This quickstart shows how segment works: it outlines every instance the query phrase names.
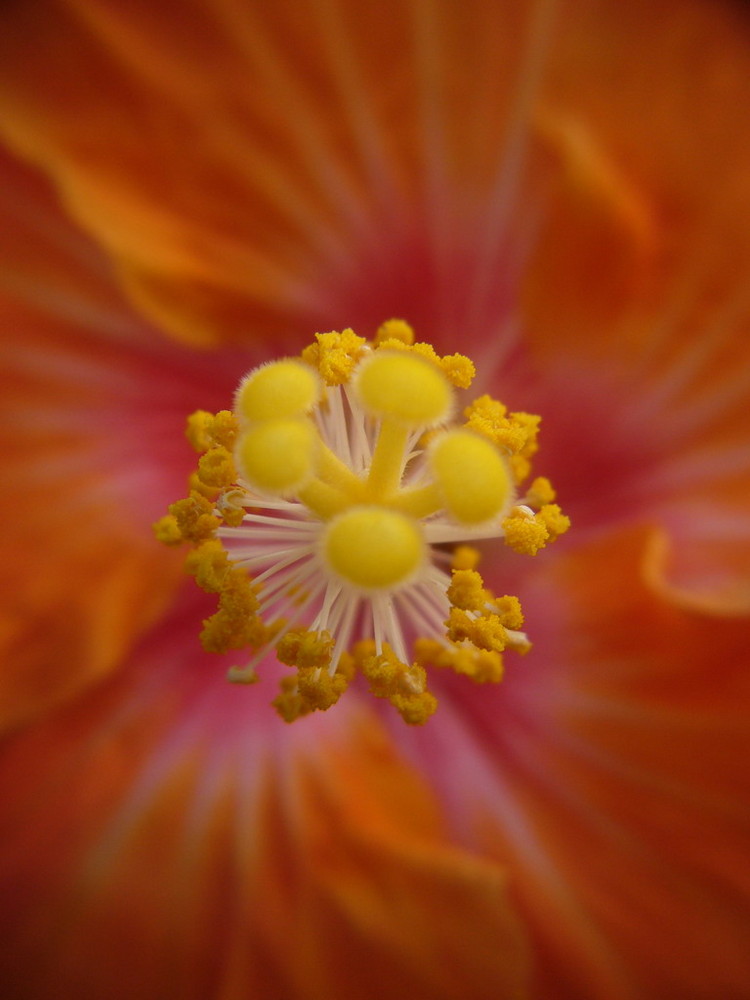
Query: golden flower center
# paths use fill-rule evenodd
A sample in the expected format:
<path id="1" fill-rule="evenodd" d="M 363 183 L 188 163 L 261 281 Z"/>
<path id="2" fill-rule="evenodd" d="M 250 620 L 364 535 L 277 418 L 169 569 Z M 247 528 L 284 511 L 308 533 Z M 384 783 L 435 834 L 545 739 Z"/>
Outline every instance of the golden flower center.
<path id="1" fill-rule="evenodd" d="M 533 555 L 569 527 L 549 482 L 542 476 L 519 488 L 530 474 L 539 423 L 537 415 L 510 411 L 499 401 L 483 395 L 457 413 L 457 389 L 468 389 L 474 374 L 473 362 L 459 354 L 440 357 L 428 343 L 415 343 L 409 325 L 397 320 L 384 323 L 371 342 L 349 330 L 319 334 L 300 356 L 266 363 L 248 373 L 236 391 L 233 411 L 193 413 L 188 422 L 188 438 L 200 455 L 189 496 L 174 503 L 155 529 L 166 544 L 191 543 L 187 567 L 202 588 L 218 595 L 218 611 L 203 623 L 201 642 L 208 651 L 248 650 L 248 662 L 230 668 L 228 678 L 237 684 L 257 681 L 255 667 L 270 653 L 297 672 L 284 678 L 274 705 L 286 721 L 333 706 L 356 672 L 363 674 L 375 696 L 388 699 L 408 724 L 422 724 L 438 704 L 427 686 L 427 667 L 448 668 L 479 683 L 496 683 L 503 677 L 505 649 L 522 653 L 530 648 L 518 599 L 510 595 L 495 596 L 476 569 L 480 553 L 468 543 L 483 538 L 501 539 L 516 551 Z"/>

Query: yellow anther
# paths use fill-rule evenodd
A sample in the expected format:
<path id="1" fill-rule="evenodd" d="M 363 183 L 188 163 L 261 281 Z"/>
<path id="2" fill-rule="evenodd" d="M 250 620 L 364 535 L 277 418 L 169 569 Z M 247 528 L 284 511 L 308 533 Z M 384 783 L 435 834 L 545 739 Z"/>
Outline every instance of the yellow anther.
<path id="1" fill-rule="evenodd" d="M 267 420 L 251 426 L 241 434 L 237 444 L 236 461 L 239 472 L 253 488 L 262 494 L 274 496 L 292 496 L 313 478 L 318 440 L 316 432 L 311 422 L 305 419 Z"/>
<path id="2" fill-rule="evenodd" d="M 301 668 L 298 673 L 297 682 L 298 694 L 305 712 L 316 710 L 326 710 L 338 701 L 341 695 L 348 685 L 348 680 L 346 676 L 338 672 L 331 676 L 328 672 L 310 668 Z"/>
<path id="3" fill-rule="evenodd" d="M 525 501 L 530 507 L 539 508 L 547 504 L 551 504 L 555 499 L 556 493 L 549 480 L 545 477 L 537 477 L 532 482 L 526 493 Z"/>
<path id="4" fill-rule="evenodd" d="M 222 589 L 228 571 L 231 565 L 226 551 L 220 541 L 216 539 L 209 539 L 190 552 L 186 558 L 185 567 L 186 571 L 195 577 L 197 584 L 204 590 L 211 593 L 219 593 Z"/>
<path id="5" fill-rule="evenodd" d="M 326 564 L 335 575 L 364 590 L 392 589 L 409 581 L 422 565 L 426 557 L 426 548 L 421 530 L 415 521 L 397 512 L 378 506 L 351 507 L 333 519 L 328 525 L 324 534 L 322 550 Z"/>
<path id="6" fill-rule="evenodd" d="M 175 546 L 181 544 L 186 540 L 182 533 L 178 520 L 173 514 L 167 514 L 153 523 L 152 528 L 155 538 L 163 544 L 170 546 Z"/>
<path id="7" fill-rule="evenodd" d="M 506 595 L 502 597 L 494 599 L 493 606 L 503 626 L 508 629 L 517 630 L 521 628 L 524 622 L 524 618 L 519 600 L 516 596 Z"/>
<path id="8" fill-rule="evenodd" d="M 216 445 L 221 446 L 231 450 L 235 441 L 237 429 L 237 422 L 234 414 L 227 410 L 222 410 L 215 414 L 199 409 L 188 417 L 186 431 L 186 437 L 195 450 L 201 453 Z"/>
<path id="9" fill-rule="evenodd" d="M 397 658 L 390 647 L 385 643 L 382 653 L 378 655 L 375 651 L 373 642 L 370 652 L 363 649 L 359 651 L 358 664 L 363 674 L 369 683 L 371 692 L 379 697 L 389 698 L 397 689 L 399 678 L 406 670 L 407 666 Z"/>
<path id="10" fill-rule="evenodd" d="M 281 682 L 281 693 L 271 702 L 284 721 L 291 722 L 316 710 L 326 710 L 336 703 L 350 682 L 352 671 L 341 665 L 333 675 L 313 667 L 301 667 L 296 676 L 283 678 Z"/>
<path id="11" fill-rule="evenodd" d="M 508 644 L 506 629 L 502 624 L 498 615 L 492 614 L 478 617 L 474 617 L 461 609 L 453 607 L 445 624 L 447 628 L 446 637 L 455 642 L 461 642 L 466 640 L 479 649 L 491 650 L 502 652 Z"/>
<path id="12" fill-rule="evenodd" d="M 484 437 L 463 429 L 455 429 L 438 436 L 431 444 L 429 451 L 430 466 L 443 497 L 446 508 L 454 518 L 462 524 L 473 525 L 483 523 L 496 517 L 509 506 L 512 496 L 512 484 L 509 470 L 503 458 L 496 447 Z"/>
<path id="13" fill-rule="evenodd" d="M 480 553 L 476 548 L 466 545 L 459 545 L 453 552 L 451 563 L 451 568 L 455 570 L 475 570 L 480 561 Z"/>
<path id="14" fill-rule="evenodd" d="M 195 492 L 203 496 L 209 500 L 216 500 L 220 492 L 219 488 L 214 486 L 210 486 L 203 482 L 200 477 L 197 468 L 189 474 L 188 484 L 190 492 Z"/>
<path id="15" fill-rule="evenodd" d="M 453 401 L 453 394 L 449 383 L 438 368 L 409 351 L 394 351 L 381 349 L 368 357 L 359 366 L 354 377 L 354 386 L 361 405 L 368 414 L 379 418 L 393 421 L 407 428 L 427 427 L 442 422 L 449 416 Z"/>
<path id="16" fill-rule="evenodd" d="M 288 723 L 293 722 L 312 711 L 305 703 L 297 689 L 297 677 L 284 677 L 281 682 L 281 692 L 271 703 L 283 720 Z"/>
<path id="17" fill-rule="evenodd" d="M 232 454 L 225 446 L 212 446 L 201 457 L 198 464 L 198 478 L 204 486 L 211 488 L 226 488 L 236 481 L 237 475 Z"/>
<path id="18" fill-rule="evenodd" d="M 235 398 L 235 409 L 240 417 L 250 421 L 262 421 L 300 417 L 309 413 L 320 399 L 322 389 L 319 377 L 310 365 L 294 359 L 285 359 L 260 366 L 249 373 L 241 383 Z"/>
<path id="19" fill-rule="evenodd" d="M 197 543 L 213 536 L 220 523 L 219 519 L 213 514 L 214 509 L 213 505 L 207 498 L 196 492 L 192 492 L 189 497 L 178 501 L 169 506 L 168 511 L 174 518 L 184 540 Z"/>
<path id="20" fill-rule="evenodd" d="M 231 451 L 236 441 L 239 426 L 235 414 L 229 410 L 222 410 L 217 412 L 211 425 L 209 432 L 213 444 L 227 449 Z"/>
<path id="21" fill-rule="evenodd" d="M 504 674 L 503 657 L 495 650 L 478 649 L 472 646 L 454 644 L 427 639 L 418 639 L 415 643 L 415 655 L 419 663 L 450 669 L 457 673 L 468 677 L 477 683 L 500 683 Z"/>
<path id="22" fill-rule="evenodd" d="M 423 725 L 434 713 L 437 707 L 437 700 L 428 690 L 420 693 L 410 694 L 394 693 L 389 699 L 391 703 L 397 710 L 405 722 L 410 725 Z"/>
<path id="23" fill-rule="evenodd" d="M 257 596 L 245 572 L 239 568 L 230 567 L 222 579 L 218 611 L 204 622 L 204 628 L 200 636 L 204 649 L 209 652 L 222 653 L 247 646 L 257 647 L 266 641 L 267 631 L 257 614 L 258 608 Z"/>
<path id="24" fill-rule="evenodd" d="M 355 657 L 362 672 L 370 684 L 370 690 L 375 696 L 388 699 L 399 712 L 406 723 L 416 725 L 423 724 L 435 711 L 437 703 L 433 695 L 426 690 L 426 672 L 420 664 L 408 666 L 399 660 L 388 645 L 384 644 L 382 653 L 378 656 L 373 649 L 361 649 Z"/>
<path id="25" fill-rule="evenodd" d="M 498 683 L 502 680 L 504 673 L 504 666 L 502 656 L 496 650 L 478 649 L 471 647 L 456 647 L 449 666 L 457 673 L 468 677 L 476 683 Z"/>
<path id="26" fill-rule="evenodd" d="M 544 504 L 536 516 L 544 525 L 548 532 L 550 541 L 554 541 L 558 537 L 570 528 L 570 519 L 567 515 L 563 514 L 558 504 Z"/>
<path id="27" fill-rule="evenodd" d="M 509 414 L 509 418 L 512 422 L 515 428 L 522 430 L 525 437 L 525 441 L 520 451 L 524 456 L 529 457 L 536 453 L 538 449 L 538 444 L 537 440 L 541 421 L 541 416 L 528 413 L 522 412 L 513 412 Z"/>
<path id="28" fill-rule="evenodd" d="M 508 414 L 507 409 L 504 405 L 485 394 L 473 402 L 464 410 L 468 427 L 489 438 L 499 447 L 506 449 L 510 454 L 521 454 L 528 457 L 536 451 L 536 440 L 540 420 L 538 416 L 521 412 Z"/>
<path id="29" fill-rule="evenodd" d="M 187 419 L 186 436 L 192 447 L 199 453 L 205 452 L 210 446 L 212 442 L 209 435 L 209 431 L 214 419 L 214 414 L 203 410 L 198 410 L 191 414 Z"/>
<path id="30" fill-rule="evenodd" d="M 534 555 L 545 546 L 550 537 L 549 531 L 544 523 L 538 519 L 538 515 L 534 517 L 522 515 L 513 515 L 504 519 L 502 523 L 506 544 L 515 551 L 524 554 Z"/>
<path id="31" fill-rule="evenodd" d="M 515 483 L 519 484 L 525 481 L 531 473 L 531 463 L 529 459 L 522 455 L 511 455 L 509 458 L 509 463 Z"/>
<path id="32" fill-rule="evenodd" d="M 340 332 L 316 333 L 316 343 L 303 350 L 302 355 L 303 361 L 317 369 L 326 385 L 333 386 L 340 385 L 348 381 L 357 364 L 364 355 L 367 344 L 366 339 L 358 336 L 350 328 Z"/>
<path id="33" fill-rule="evenodd" d="M 166 545 L 173 546 L 180 544 L 185 540 L 180 529 L 176 518 L 172 515 L 165 515 L 153 524 L 153 528 L 154 534 L 157 540 Z"/>
<path id="34" fill-rule="evenodd" d="M 475 367 L 472 361 L 467 357 L 458 353 L 441 357 L 429 343 L 423 342 L 414 343 L 396 331 L 389 336 L 384 336 L 375 343 L 380 349 L 409 352 L 424 358 L 443 371 L 446 378 L 450 383 L 458 388 L 468 388 L 471 384 L 476 373 Z M 389 325 L 385 323 L 381 330 L 385 329 Z"/>
<path id="35" fill-rule="evenodd" d="M 385 342 L 390 341 L 395 341 L 407 345 L 412 345 L 414 342 L 414 332 L 411 326 L 403 320 L 395 319 L 391 319 L 382 324 L 379 328 L 374 339 L 374 346 L 379 347 Z"/>
<path id="36" fill-rule="evenodd" d="M 469 388 L 475 376 L 476 372 L 475 366 L 471 360 L 463 355 L 457 353 L 449 356 L 443 356 L 440 360 L 440 365 L 451 384 L 459 388 L 465 389 Z"/>
<path id="37" fill-rule="evenodd" d="M 482 576 L 475 570 L 455 570 L 452 575 L 452 579 L 447 591 L 447 595 L 451 605 L 467 611 L 483 612 L 490 599 L 490 594 L 485 590 Z"/>
<path id="38" fill-rule="evenodd" d="M 288 631 L 284 634 L 276 646 L 277 658 L 284 664 L 300 668 L 321 668 L 325 669 L 330 665 L 335 642 L 330 633 L 326 630 L 319 632 L 299 628 Z"/>

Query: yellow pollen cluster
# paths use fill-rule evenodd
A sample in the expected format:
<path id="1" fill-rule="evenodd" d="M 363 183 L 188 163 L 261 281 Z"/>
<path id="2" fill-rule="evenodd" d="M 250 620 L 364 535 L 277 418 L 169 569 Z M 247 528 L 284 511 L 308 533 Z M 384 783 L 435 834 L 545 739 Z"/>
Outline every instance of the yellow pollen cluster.
<path id="1" fill-rule="evenodd" d="M 430 668 L 448 668 L 479 683 L 496 683 L 504 676 L 503 652 L 529 649 L 518 598 L 494 595 L 478 572 L 478 539 L 496 539 L 530 555 L 567 530 L 570 523 L 557 504 L 549 481 L 539 476 L 519 495 L 537 447 L 538 416 L 510 412 L 499 402 L 483 395 L 464 410 L 465 423 L 455 423 L 455 389 L 469 387 L 475 373 L 473 362 L 459 354 L 440 356 L 430 344 L 415 342 L 413 331 L 403 320 L 389 320 L 370 342 L 351 331 L 320 333 L 301 356 L 263 364 L 241 380 L 231 411 L 197 412 L 188 419 L 187 439 L 200 455 L 187 498 L 174 502 L 154 530 L 164 544 L 190 543 L 186 567 L 201 588 L 218 596 L 218 610 L 203 623 L 202 644 L 210 652 L 248 651 L 249 661 L 228 671 L 231 682 L 255 683 L 257 666 L 272 650 L 278 663 L 295 670 L 284 677 L 273 707 L 286 722 L 333 706 L 357 675 L 364 679 L 371 693 L 390 702 L 408 724 L 422 724 L 438 704 L 427 683 Z"/>

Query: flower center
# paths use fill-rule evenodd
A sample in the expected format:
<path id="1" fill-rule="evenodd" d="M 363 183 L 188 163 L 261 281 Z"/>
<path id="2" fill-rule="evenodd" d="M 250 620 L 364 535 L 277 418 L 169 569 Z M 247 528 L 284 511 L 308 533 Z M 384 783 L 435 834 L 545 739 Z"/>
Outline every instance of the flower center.
<path id="1" fill-rule="evenodd" d="M 505 649 L 529 649 L 517 598 L 492 594 L 477 571 L 478 552 L 464 543 L 481 538 L 500 538 L 515 550 L 533 554 L 568 528 L 548 480 L 539 477 L 522 489 L 535 451 L 539 417 L 509 411 L 499 402 L 483 395 L 463 410 L 464 423 L 455 423 L 455 389 L 470 386 L 475 366 L 461 354 L 440 358 L 429 344 L 416 344 L 409 326 L 395 319 L 383 325 L 371 343 L 349 330 L 322 334 L 300 356 L 261 365 L 240 382 L 233 411 L 193 413 L 188 422 L 188 438 L 201 455 L 188 498 L 175 502 L 155 530 L 166 544 L 191 543 L 187 566 L 203 589 L 219 595 L 219 606 L 200 634 L 205 649 L 217 652 L 250 648 L 250 662 L 230 670 L 230 680 L 247 683 L 257 679 L 255 667 L 271 650 L 297 673 L 285 678 L 274 706 L 287 721 L 334 704 L 357 671 L 365 677 L 373 694 L 389 699 L 408 723 L 423 723 L 437 705 L 426 684 L 427 667 L 449 668 L 479 683 L 501 679 Z"/>

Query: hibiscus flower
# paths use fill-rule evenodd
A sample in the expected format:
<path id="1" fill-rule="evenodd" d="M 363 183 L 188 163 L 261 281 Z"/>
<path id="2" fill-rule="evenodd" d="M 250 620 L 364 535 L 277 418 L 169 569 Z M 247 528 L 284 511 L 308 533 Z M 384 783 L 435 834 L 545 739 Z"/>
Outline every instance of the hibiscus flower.
<path id="1" fill-rule="evenodd" d="M 2 755 L 0 761 L 3 994 L 10 997 L 285 998 L 701 998 L 750 996 L 750 898 L 748 789 L 750 602 L 750 338 L 750 144 L 742 126 L 750 98 L 750 24 L 743 4 L 702 0 L 477 3 L 203 0 L 178 5 L 108 0 L 16 0 L 0 12 L 0 275 L 4 488 Z M 183 574 L 184 554 L 158 545 L 150 526 L 183 491 L 193 462 L 183 429 L 188 413 L 229 408 L 240 377 L 265 361 L 298 355 L 316 332 L 351 328 L 369 339 L 389 317 L 403 317 L 441 354 L 466 351 L 477 365 L 476 389 L 543 418 L 538 461 L 572 520 L 572 530 L 537 556 L 512 552 L 498 540 L 482 542 L 482 574 L 494 593 L 519 595 L 533 648 L 493 686 L 436 670 L 430 680 L 438 710 L 413 727 L 356 681 L 335 706 L 286 723 L 268 706 L 284 668 L 269 653 L 258 666 L 260 684 L 227 685 L 219 656 L 202 651 L 197 635 L 214 606 Z"/>

